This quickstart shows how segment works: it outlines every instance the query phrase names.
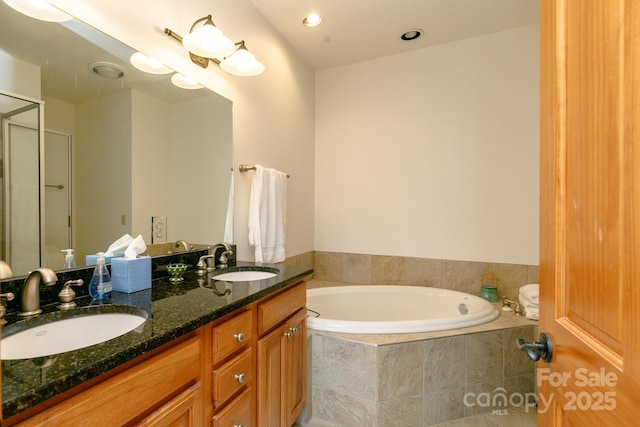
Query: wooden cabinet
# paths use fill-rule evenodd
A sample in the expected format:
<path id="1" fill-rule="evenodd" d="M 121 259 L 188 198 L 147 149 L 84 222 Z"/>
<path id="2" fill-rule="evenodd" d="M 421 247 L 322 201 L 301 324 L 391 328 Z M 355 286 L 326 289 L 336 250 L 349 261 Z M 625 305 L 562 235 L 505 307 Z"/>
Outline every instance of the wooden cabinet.
<path id="1" fill-rule="evenodd" d="M 259 320 L 258 330 L 264 332 L 257 342 L 258 374 L 258 389 L 257 393 L 258 419 L 260 427 L 268 427 L 292 426 L 306 403 L 306 312 L 304 308 L 306 297 L 305 283 L 301 283 L 293 288 L 258 306 Z"/>
<path id="2" fill-rule="evenodd" d="M 254 422 L 255 393 L 254 395 L 255 359 L 254 309 L 252 305 L 249 308 L 233 315 L 212 327 L 212 351 L 211 372 L 212 384 L 211 402 L 213 409 L 212 425 L 216 427 L 227 426 L 231 427 L 236 426 L 250 427 L 255 426 Z"/>
<path id="3" fill-rule="evenodd" d="M 249 305 L 198 329 L 190 334 L 156 351 L 154 357 L 144 356 L 106 374 L 91 386 L 67 391 L 39 412 L 33 407 L 33 417 L 18 422 L 10 419 L 7 425 L 77 426 L 128 425 L 146 426 L 215 427 L 287 427 L 292 425 L 304 407 L 306 400 L 306 290 L 304 281 Z"/>
<path id="4" fill-rule="evenodd" d="M 139 422 L 143 425 L 168 425 L 201 426 L 202 414 L 200 383 L 202 342 L 200 332 L 153 357 L 143 361 L 124 371 L 90 388 L 69 397 L 58 404 L 42 411 L 18 425 L 58 426 L 62 425 L 77 426 L 130 425 Z"/>

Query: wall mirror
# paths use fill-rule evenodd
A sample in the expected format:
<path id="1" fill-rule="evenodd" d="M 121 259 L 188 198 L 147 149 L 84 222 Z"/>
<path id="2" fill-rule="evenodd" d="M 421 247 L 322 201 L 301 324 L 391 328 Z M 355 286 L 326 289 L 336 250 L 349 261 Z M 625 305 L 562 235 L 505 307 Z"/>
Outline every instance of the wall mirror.
<path id="1" fill-rule="evenodd" d="M 0 1 L 0 90 L 27 100 L 16 109 L 16 98 L 0 95 L 0 114 L 7 125 L 2 129 L 3 201 L 12 198 L 13 209 L 23 213 L 6 212 L 4 205 L 0 215 L 33 220 L 9 230 L 3 223 L 1 259 L 7 260 L 17 277 L 41 265 L 61 270 L 64 260 L 62 249 L 74 248 L 77 266 L 84 265 L 85 255 L 103 251 L 123 234 L 142 235 L 147 243 L 182 240 L 195 244 L 208 244 L 223 241 L 231 179 L 232 157 L 232 102 L 206 88 L 191 90 L 176 87 L 170 80 L 172 74 L 154 75 L 137 70 L 129 61 L 133 49 L 75 19 L 61 23 L 43 22 L 21 15 Z M 8 171 L 33 172 L 24 192 L 14 177 L 13 194 L 6 189 Z M 152 216 L 165 218 L 166 229 L 152 235 Z M 116 79 L 97 75 L 101 66 L 107 73 L 124 74 Z M 11 158 L 16 153 L 22 154 L 20 159 Z M 16 144 L 29 139 L 30 144 Z"/>

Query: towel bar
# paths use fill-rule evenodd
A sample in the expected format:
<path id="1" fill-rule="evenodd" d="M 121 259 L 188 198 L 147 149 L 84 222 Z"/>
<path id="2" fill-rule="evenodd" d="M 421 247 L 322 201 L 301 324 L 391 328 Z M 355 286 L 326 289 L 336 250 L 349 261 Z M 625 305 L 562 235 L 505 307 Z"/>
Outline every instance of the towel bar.
<path id="1" fill-rule="evenodd" d="M 256 166 L 253 165 L 241 164 L 239 166 L 239 171 L 242 173 L 247 172 L 252 170 L 256 170 Z M 287 178 L 291 177 L 288 174 L 287 173 Z"/>

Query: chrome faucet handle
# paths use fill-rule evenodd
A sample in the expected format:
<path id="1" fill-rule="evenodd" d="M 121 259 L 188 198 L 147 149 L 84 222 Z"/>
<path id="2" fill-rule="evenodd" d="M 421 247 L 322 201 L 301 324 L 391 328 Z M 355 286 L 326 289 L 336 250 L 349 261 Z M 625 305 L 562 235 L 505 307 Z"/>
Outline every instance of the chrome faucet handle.
<path id="1" fill-rule="evenodd" d="M 228 260 L 227 256 L 233 254 L 233 250 L 227 250 L 223 252 L 222 252 L 219 258 L 219 263 L 217 266 L 218 269 L 224 269 L 228 267 Z"/>
<path id="2" fill-rule="evenodd" d="M 211 254 L 207 255 L 201 256 L 197 264 L 196 265 L 197 269 L 196 271 L 197 275 L 201 276 L 205 274 L 210 271 L 212 271 L 216 268 L 213 268 L 209 267 L 206 260 L 208 259 L 212 259 L 214 255 Z"/>
<path id="3" fill-rule="evenodd" d="M 6 314 L 6 309 L 4 305 L 0 304 L 0 325 L 3 325 L 7 323 L 6 319 L 3 318 Z M 15 296 L 13 293 L 9 292 L 4 294 L 0 294 L 0 298 L 4 298 L 8 301 L 14 300 Z"/>
<path id="4" fill-rule="evenodd" d="M 77 304 L 76 305 L 75 298 L 76 294 L 70 286 L 82 286 L 85 282 L 81 279 L 76 280 L 71 280 L 64 283 L 62 289 L 58 295 L 60 303 L 58 307 L 62 310 L 66 310 L 74 308 Z"/>

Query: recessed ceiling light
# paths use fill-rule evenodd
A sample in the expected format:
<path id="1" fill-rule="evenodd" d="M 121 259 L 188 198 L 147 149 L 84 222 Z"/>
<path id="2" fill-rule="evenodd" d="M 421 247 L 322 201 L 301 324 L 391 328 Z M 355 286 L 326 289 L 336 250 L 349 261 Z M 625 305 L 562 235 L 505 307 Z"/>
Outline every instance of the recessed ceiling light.
<path id="1" fill-rule="evenodd" d="M 324 21 L 324 17 L 318 14 L 313 13 L 306 16 L 303 20 L 303 25 L 307 26 L 308 27 L 315 27 L 319 25 Z"/>
<path id="2" fill-rule="evenodd" d="M 98 61 L 89 64 L 89 69 L 96 74 L 102 77 L 110 79 L 117 79 L 121 78 L 125 76 L 125 69 L 119 65 L 114 63 L 102 61 Z"/>
<path id="3" fill-rule="evenodd" d="M 401 35 L 401 39 L 405 41 L 409 41 L 418 39 L 423 34 L 423 30 L 419 29 L 411 29 L 406 31 Z"/>

